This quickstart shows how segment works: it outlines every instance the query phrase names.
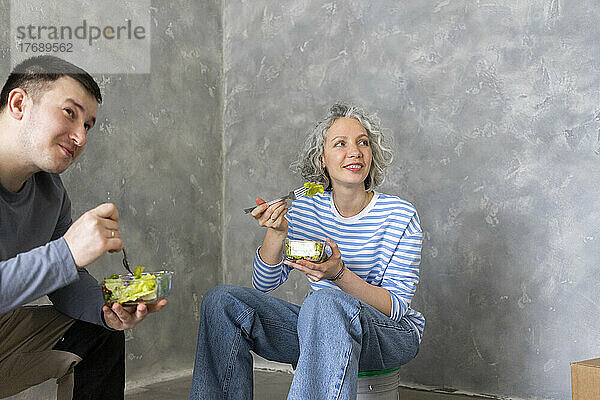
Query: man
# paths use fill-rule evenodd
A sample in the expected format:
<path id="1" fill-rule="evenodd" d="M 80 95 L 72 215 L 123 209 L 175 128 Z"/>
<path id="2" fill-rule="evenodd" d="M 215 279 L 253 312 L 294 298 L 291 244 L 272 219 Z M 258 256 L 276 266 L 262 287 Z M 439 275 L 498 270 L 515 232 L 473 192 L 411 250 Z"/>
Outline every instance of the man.
<path id="1" fill-rule="evenodd" d="M 83 152 L 88 132 L 95 123 L 98 105 L 102 100 L 99 87 L 89 73 L 57 57 L 41 56 L 24 61 L 11 73 L 0 94 L 0 398 L 9 396 L 51 378 L 57 378 L 59 399 L 124 399 L 124 329 L 132 328 L 150 312 L 159 311 L 166 303 L 165 299 L 154 306 L 144 305 L 126 309 L 119 304 L 105 307 L 98 283 L 84 268 L 105 253 L 119 251 L 124 247 L 119 235 L 118 212 L 113 204 L 103 204 L 85 213 L 72 223 L 70 200 L 58 174 L 66 170 Z M 23 306 L 47 294 L 54 306 Z"/>

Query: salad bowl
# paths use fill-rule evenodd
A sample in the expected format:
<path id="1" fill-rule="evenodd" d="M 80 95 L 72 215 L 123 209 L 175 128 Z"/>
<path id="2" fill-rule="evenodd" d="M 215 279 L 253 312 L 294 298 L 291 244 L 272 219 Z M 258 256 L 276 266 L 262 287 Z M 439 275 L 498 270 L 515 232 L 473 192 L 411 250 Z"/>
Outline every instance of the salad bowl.
<path id="1" fill-rule="evenodd" d="M 119 303 L 125 306 L 136 305 L 140 303 L 153 304 L 166 297 L 170 294 L 173 272 L 169 271 L 143 272 L 144 267 L 137 267 L 134 274 L 128 274 L 112 275 L 104 279 L 102 283 L 102 289 L 105 301 L 108 306 L 112 306 L 113 303 Z"/>

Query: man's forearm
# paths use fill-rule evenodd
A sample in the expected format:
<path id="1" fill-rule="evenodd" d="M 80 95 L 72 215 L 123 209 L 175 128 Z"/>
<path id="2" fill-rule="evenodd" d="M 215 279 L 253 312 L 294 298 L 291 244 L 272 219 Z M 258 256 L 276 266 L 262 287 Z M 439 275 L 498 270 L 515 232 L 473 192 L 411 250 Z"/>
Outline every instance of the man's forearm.
<path id="1" fill-rule="evenodd" d="M 79 276 L 78 280 L 47 295 L 58 310 L 72 318 L 92 323 L 106 327 L 107 326 L 102 318 L 102 307 L 104 304 L 101 288 L 95 278 L 88 273 L 84 268 L 78 271 Z"/>
<path id="2" fill-rule="evenodd" d="M 78 280 L 78 274 L 67 246 L 63 239 L 58 239 L 47 244 L 18 255 L 8 260 L 0 261 L 0 316 L 14 309 L 51 293 Z"/>

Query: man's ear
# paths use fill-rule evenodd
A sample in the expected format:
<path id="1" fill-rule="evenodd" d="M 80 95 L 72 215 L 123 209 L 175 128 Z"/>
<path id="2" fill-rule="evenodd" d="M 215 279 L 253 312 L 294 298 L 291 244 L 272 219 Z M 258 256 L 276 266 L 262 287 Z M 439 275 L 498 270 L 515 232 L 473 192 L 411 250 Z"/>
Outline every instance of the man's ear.
<path id="1" fill-rule="evenodd" d="M 29 98 L 27 93 L 24 89 L 20 88 L 16 88 L 10 91 L 8 96 L 7 111 L 9 115 L 15 119 L 20 120 L 23 118 L 25 112 L 26 100 Z"/>

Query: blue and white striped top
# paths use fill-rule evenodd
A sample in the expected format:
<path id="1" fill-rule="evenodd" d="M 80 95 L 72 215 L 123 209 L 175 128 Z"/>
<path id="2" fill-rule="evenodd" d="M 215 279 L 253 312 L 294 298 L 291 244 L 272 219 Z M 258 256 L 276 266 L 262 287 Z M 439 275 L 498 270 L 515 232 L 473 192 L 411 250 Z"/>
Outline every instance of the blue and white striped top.
<path id="1" fill-rule="evenodd" d="M 383 287 L 391 293 L 392 302 L 391 319 L 398 321 L 403 318 L 416 329 L 421 340 L 425 320 L 422 314 L 409 307 L 419 279 L 419 264 L 421 259 L 422 233 L 416 211 L 412 204 L 397 197 L 376 192 L 368 205 L 357 215 L 347 218 L 341 216 L 334 205 L 330 191 L 310 197 L 303 197 L 293 202 L 291 207 L 285 217 L 288 221 L 288 238 L 293 239 L 324 240 L 328 237 L 338 244 L 345 266 L 371 285 Z M 292 268 L 282 263 L 274 266 L 268 265 L 261 260 L 257 251 L 254 260 L 252 282 L 254 288 L 264 292 L 273 290 L 285 282 Z M 339 288 L 328 280 L 313 282 L 308 280 L 314 291 L 324 288 Z"/>

